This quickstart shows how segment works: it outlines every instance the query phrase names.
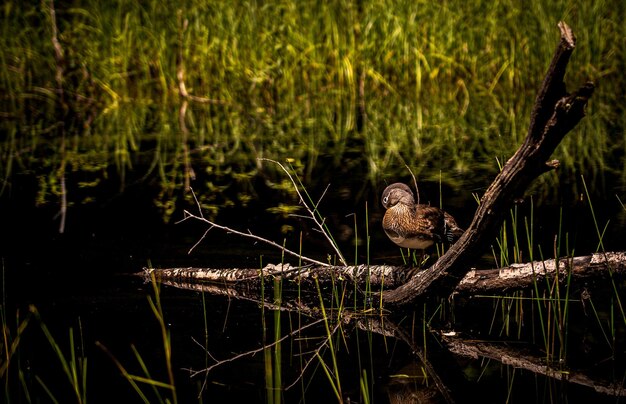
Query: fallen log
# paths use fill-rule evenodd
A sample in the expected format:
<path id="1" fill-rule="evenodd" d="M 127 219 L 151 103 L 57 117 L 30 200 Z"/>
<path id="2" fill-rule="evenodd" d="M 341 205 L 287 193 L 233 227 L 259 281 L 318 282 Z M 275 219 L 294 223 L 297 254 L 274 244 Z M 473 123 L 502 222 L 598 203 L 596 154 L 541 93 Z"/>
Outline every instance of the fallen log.
<path id="1" fill-rule="evenodd" d="M 295 267 L 288 264 L 278 265 L 270 264 L 261 269 L 238 268 L 220 269 L 187 267 L 187 268 L 145 268 L 143 275 L 149 278 L 153 275 L 160 282 L 185 289 L 228 295 L 246 297 L 246 291 L 259 285 L 264 280 L 281 280 L 303 282 L 332 280 L 344 280 L 353 283 L 362 288 L 368 284 L 380 290 L 397 287 L 405 283 L 407 278 L 412 276 L 417 278 L 428 275 L 428 270 L 416 272 L 415 268 L 403 266 L 374 265 L 344 266 L 307 266 Z M 626 252 L 607 252 L 583 256 L 537 261 L 496 269 L 470 269 L 457 286 L 454 291 L 462 294 L 491 293 L 522 289 L 533 286 L 534 282 L 552 281 L 556 278 L 562 281 L 571 275 L 571 281 L 575 282 L 591 278 L 599 279 L 626 275 Z"/>
<path id="2" fill-rule="evenodd" d="M 271 296 L 263 301 L 254 285 L 259 279 L 274 280 L 278 278 L 285 280 L 296 280 L 299 273 L 296 267 L 269 265 L 262 269 L 213 270 L 208 268 L 145 269 L 145 275 L 159 279 L 161 283 L 181 288 L 227 296 L 231 298 L 248 300 L 271 310 L 292 311 L 311 319 L 312 323 L 319 320 L 321 313 L 316 307 L 309 307 L 305 302 L 282 300 L 278 305 Z M 499 269 L 470 271 L 458 286 L 455 292 L 470 293 L 530 286 L 536 281 L 559 278 L 564 280 L 568 275 L 575 279 L 621 276 L 626 275 L 626 252 L 598 253 L 587 256 L 518 264 Z M 507 366 L 594 389 L 597 393 L 619 397 L 626 396 L 626 391 L 621 383 L 598 378 L 581 371 L 564 367 L 564 363 L 547 363 L 545 355 L 538 355 L 535 347 L 521 342 L 476 340 L 463 338 L 457 332 L 429 331 L 437 335 L 443 347 L 453 354 L 473 359 L 488 358 Z M 339 316 L 335 321 L 342 323 L 344 332 L 351 325 L 361 329 L 405 342 L 411 348 L 416 360 L 427 373 L 435 387 L 431 392 L 447 402 L 454 402 L 451 387 L 455 384 L 451 369 L 437 369 L 428 359 L 420 346 L 413 341 L 411 332 L 380 312 L 374 311 L 367 314 L 344 309 L 336 312 Z M 336 268 L 347 279 L 351 269 L 359 271 L 362 267 L 313 267 L 300 267 L 307 277 L 302 279 L 308 281 L 318 273 L 323 276 L 337 276 Z M 225 359 L 205 369 L 192 371 L 194 375 L 208 372 L 215 367 L 233 360 Z M 409 270 L 405 267 L 371 266 L 373 272 L 397 269 Z M 234 356 L 236 358 L 256 352 L 252 351 Z M 293 335 L 309 325 L 305 325 L 287 336 Z M 236 271 L 244 278 L 237 278 L 232 271 Z M 249 294 L 245 287 L 252 287 Z M 382 279 L 378 275 L 371 279 Z M 341 327 L 334 327 L 335 332 Z"/>

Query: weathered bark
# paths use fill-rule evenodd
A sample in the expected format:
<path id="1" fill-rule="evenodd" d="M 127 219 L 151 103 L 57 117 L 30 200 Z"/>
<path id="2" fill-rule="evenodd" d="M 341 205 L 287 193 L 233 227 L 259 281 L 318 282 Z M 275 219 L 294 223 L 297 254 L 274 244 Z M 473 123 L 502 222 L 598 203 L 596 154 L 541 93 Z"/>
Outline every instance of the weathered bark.
<path id="1" fill-rule="evenodd" d="M 575 38 L 570 28 L 565 23 L 560 22 L 561 39 L 535 102 L 531 117 L 529 131 L 523 144 L 509 160 L 481 199 L 479 207 L 470 226 L 462 237 L 428 270 L 421 276 L 414 276 L 408 282 L 393 290 L 386 291 L 383 296 L 384 302 L 397 305 L 409 304 L 419 297 L 426 294 L 449 295 L 465 275 L 470 267 L 494 239 L 506 213 L 510 210 L 515 199 L 525 192 L 530 183 L 541 174 L 557 167 L 558 160 L 547 161 L 563 138 L 585 115 L 584 108 L 594 89 L 593 83 L 587 83 L 571 95 L 567 94 L 563 80 L 570 56 L 575 47 Z"/>
<path id="2" fill-rule="evenodd" d="M 382 265 L 336 266 L 307 266 L 295 267 L 288 264 L 277 265 L 269 264 L 261 269 L 231 268 L 223 269 L 201 268 L 186 268 L 144 269 L 146 275 L 154 274 L 158 280 L 176 280 L 190 282 L 208 282 L 219 285 L 243 285 L 252 286 L 257 285 L 264 280 L 282 279 L 304 282 L 315 279 L 322 281 L 334 279 L 338 280 L 345 279 L 362 286 L 369 282 L 370 285 L 397 287 L 406 281 L 407 274 L 411 272 L 412 268 Z"/>
<path id="3" fill-rule="evenodd" d="M 556 379 L 592 388 L 597 392 L 602 394 L 621 397 L 626 396 L 626 390 L 621 383 L 610 382 L 606 380 L 595 379 L 584 373 L 575 371 L 571 369 L 565 369 L 546 363 L 545 356 L 541 356 L 532 353 L 527 349 L 520 348 L 520 344 L 512 345 L 502 342 L 496 342 L 469 340 L 447 336 L 442 333 L 441 337 L 445 347 L 451 352 L 457 355 L 474 359 L 487 358 L 518 369 L 522 369 Z"/>
<path id="4" fill-rule="evenodd" d="M 455 291 L 464 294 L 471 294 L 492 292 L 500 292 L 528 287 L 532 286 L 535 281 L 545 284 L 545 280 L 553 281 L 557 276 L 560 281 L 565 281 L 567 277 L 571 275 L 571 282 L 575 283 L 591 278 L 598 279 L 611 277 L 615 275 L 626 275 L 626 252 L 608 252 L 606 253 L 596 253 L 588 256 L 570 257 L 554 260 L 538 261 L 522 264 L 514 264 L 506 268 L 487 270 L 470 270 L 457 286 Z"/>
<path id="5" fill-rule="evenodd" d="M 269 265 L 260 269 L 241 269 L 181 268 L 145 269 L 145 276 L 153 275 L 163 283 L 180 288 L 208 292 L 214 294 L 243 298 L 253 297 L 257 292 L 256 288 L 263 279 L 268 280 L 280 279 L 297 281 L 304 283 L 317 279 L 321 281 L 332 279 L 339 280 L 343 279 L 354 283 L 363 288 L 367 283 L 378 290 L 397 287 L 405 283 L 406 279 L 414 274 L 418 278 L 428 275 L 426 270 L 415 273 L 415 269 L 402 266 L 317 266 L 292 267 L 288 264 L 282 265 Z M 520 289 L 532 286 L 535 281 L 543 282 L 547 279 L 551 281 L 558 277 L 563 280 L 570 275 L 572 282 L 593 278 L 597 279 L 626 274 L 626 252 L 606 252 L 585 256 L 561 258 L 557 260 L 536 261 L 523 264 L 514 264 L 508 267 L 498 269 L 476 270 L 471 268 L 454 290 L 456 293 L 467 294 L 498 292 Z"/>

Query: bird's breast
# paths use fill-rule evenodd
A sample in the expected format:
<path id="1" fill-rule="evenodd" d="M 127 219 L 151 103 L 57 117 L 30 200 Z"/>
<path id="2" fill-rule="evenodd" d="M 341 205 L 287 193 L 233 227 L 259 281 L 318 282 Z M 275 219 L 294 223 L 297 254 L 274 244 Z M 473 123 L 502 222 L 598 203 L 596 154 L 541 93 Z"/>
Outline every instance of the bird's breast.
<path id="1" fill-rule="evenodd" d="M 434 244 L 433 240 L 427 240 L 417 237 L 410 238 L 404 238 L 398 242 L 393 240 L 398 246 L 405 248 L 412 248 L 418 250 L 424 250 L 433 245 Z"/>
<path id="2" fill-rule="evenodd" d="M 394 243 L 403 248 L 420 249 L 426 249 L 434 244 L 433 236 L 429 228 L 430 223 L 420 217 L 416 217 L 416 212 L 408 207 L 399 204 L 387 210 L 383 218 L 383 228 L 386 234 Z"/>

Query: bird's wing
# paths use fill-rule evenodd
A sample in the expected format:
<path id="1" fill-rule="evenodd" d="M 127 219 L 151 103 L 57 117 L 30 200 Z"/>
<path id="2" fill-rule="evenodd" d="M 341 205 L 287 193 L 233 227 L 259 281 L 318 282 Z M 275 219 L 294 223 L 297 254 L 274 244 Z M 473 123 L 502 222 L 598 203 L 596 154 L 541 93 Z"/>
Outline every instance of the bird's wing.
<path id="1" fill-rule="evenodd" d="M 427 205 L 416 205 L 415 210 L 415 222 L 412 230 L 410 233 L 411 235 L 428 234 L 432 237 L 435 242 L 441 242 L 444 231 L 445 224 L 443 211 L 435 207 Z"/>

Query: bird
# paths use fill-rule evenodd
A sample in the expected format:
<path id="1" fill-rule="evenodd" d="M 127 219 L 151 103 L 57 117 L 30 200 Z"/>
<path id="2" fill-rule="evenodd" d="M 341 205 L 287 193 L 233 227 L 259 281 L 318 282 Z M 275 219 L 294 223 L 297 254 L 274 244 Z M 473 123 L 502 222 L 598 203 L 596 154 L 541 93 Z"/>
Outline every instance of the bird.
<path id="1" fill-rule="evenodd" d="M 425 250 L 437 243 L 452 245 L 460 238 L 464 231 L 457 224 L 454 218 L 446 212 L 436 207 L 416 203 L 413 192 L 410 187 L 402 183 L 393 183 L 385 188 L 382 194 L 382 203 L 386 211 L 383 218 L 382 226 L 389 239 L 400 247 L 421 250 L 423 255 Z"/>

